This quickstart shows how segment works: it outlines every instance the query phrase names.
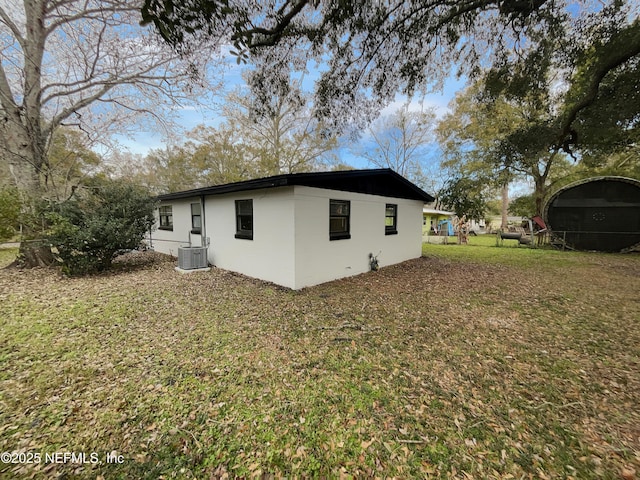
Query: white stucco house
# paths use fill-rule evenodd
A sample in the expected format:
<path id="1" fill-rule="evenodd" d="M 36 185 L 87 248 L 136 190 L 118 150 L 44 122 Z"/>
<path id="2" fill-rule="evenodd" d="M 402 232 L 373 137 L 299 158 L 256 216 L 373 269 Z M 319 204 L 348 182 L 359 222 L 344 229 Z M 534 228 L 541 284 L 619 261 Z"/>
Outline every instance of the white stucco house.
<path id="1" fill-rule="evenodd" d="M 381 267 L 421 256 L 423 204 L 433 201 L 433 197 L 390 169 L 374 169 L 311 173 L 288 174 L 161 195 L 157 212 L 157 224 L 148 241 L 154 250 L 175 256 L 188 250 L 181 247 L 195 247 L 205 255 L 208 264 L 294 289 L 298 289 L 365 272 L 370 269 L 370 254 L 376 256 Z"/>

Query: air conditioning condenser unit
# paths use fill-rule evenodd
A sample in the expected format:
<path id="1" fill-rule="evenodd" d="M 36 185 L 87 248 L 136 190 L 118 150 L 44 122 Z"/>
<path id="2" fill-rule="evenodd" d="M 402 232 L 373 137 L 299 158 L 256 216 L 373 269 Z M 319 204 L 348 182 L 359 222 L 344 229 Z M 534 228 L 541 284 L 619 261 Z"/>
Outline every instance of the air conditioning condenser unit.
<path id="1" fill-rule="evenodd" d="M 198 247 L 193 246 L 189 247 L 178 247 L 178 268 L 185 270 L 190 270 L 194 269 L 205 268 L 208 266 L 207 251 L 207 247 Z"/>

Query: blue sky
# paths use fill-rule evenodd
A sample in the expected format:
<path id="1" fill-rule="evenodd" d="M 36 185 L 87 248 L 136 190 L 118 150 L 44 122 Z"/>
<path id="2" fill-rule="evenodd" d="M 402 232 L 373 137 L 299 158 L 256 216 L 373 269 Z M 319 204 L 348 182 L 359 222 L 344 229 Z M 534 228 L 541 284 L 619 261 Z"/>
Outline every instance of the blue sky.
<path id="1" fill-rule="evenodd" d="M 208 100 L 202 100 L 202 106 L 188 106 L 176 111 L 177 122 L 184 132 L 188 131 L 199 125 L 215 126 L 224 120 L 219 115 L 215 107 L 215 102 L 221 102 L 223 97 L 222 92 L 214 92 Z M 449 104 L 458 91 L 462 90 L 466 85 L 466 79 L 457 79 L 452 74 L 444 83 L 442 90 L 433 92 L 415 99 L 410 104 L 410 109 L 420 110 L 421 106 L 434 108 L 439 118 L 449 111 Z M 161 134 L 152 132 L 142 132 L 130 138 L 121 137 L 117 139 L 124 148 L 135 154 L 145 155 L 152 149 L 162 148 L 166 147 L 166 140 Z M 241 73 L 243 66 L 236 66 L 234 57 L 228 56 L 228 69 L 222 74 L 218 72 L 218 78 L 224 86 L 224 90 L 230 91 L 244 84 Z M 335 152 L 341 163 L 349 165 L 355 168 L 369 168 L 373 167 L 367 160 L 354 155 L 349 147 L 345 144 L 340 146 Z M 440 161 L 440 154 L 439 145 L 435 142 L 426 149 L 430 158 L 423 159 L 424 167 L 433 166 L 437 168 Z M 405 105 L 407 101 L 405 97 L 398 95 L 394 101 L 381 111 L 381 115 L 388 115 Z M 510 196 L 516 196 L 528 193 L 531 189 L 528 184 L 520 182 L 510 187 Z M 311 91 L 313 87 L 313 79 L 318 77 L 316 72 L 310 72 L 305 79 L 305 86 Z M 366 147 L 366 132 L 361 140 Z M 175 134 L 180 138 L 182 131 Z"/>
<path id="2" fill-rule="evenodd" d="M 199 125 L 215 126 L 222 121 L 216 109 L 216 102 L 222 102 L 223 92 L 212 92 L 209 99 L 200 99 L 201 105 L 191 105 L 179 108 L 174 112 L 176 116 L 176 122 L 184 132 L 188 131 Z M 445 83 L 442 91 L 434 92 L 419 98 L 415 98 L 410 104 L 410 108 L 420 109 L 421 104 L 425 107 L 434 107 L 440 116 L 447 111 L 448 104 L 454 97 L 456 92 L 465 86 L 464 80 L 457 80 L 452 76 Z M 152 149 L 162 148 L 166 146 L 167 140 L 160 132 L 142 131 L 135 135 L 127 137 L 120 136 L 116 139 L 123 148 L 135 154 L 145 155 Z M 223 72 L 217 71 L 213 73 L 218 81 L 222 82 L 224 91 L 230 91 L 244 84 L 242 77 L 242 70 L 247 67 L 243 65 L 236 65 L 235 58 L 228 54 L 226 63 L 228 68 Z M 366 161 L 353 155 L 347 148 L 341 148 L 336 152 L 340 157 L 341 162 L 349 164 L 357 168 L 365 168 L 370 166 Z M 390 114 L 405 104 L 407 99 L 401 96 L 397 96 L 395 101 L 381 111 L 381 115 Z M 311 91 L 313 87 L 313 82 L 318 76 L 318 71 L 310 70 L 305 76 L 303 86 Z M 177 132 L 177 136 L 180 136 L 181 132 Z"/>

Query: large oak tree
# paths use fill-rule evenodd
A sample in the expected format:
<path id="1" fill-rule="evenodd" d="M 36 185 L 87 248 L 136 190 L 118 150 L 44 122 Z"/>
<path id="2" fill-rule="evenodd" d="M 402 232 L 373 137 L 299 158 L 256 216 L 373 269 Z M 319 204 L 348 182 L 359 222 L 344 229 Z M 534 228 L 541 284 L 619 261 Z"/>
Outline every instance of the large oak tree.
<path id="1" fill-rule="evenodd" d="M 184 98 L 185 87 L 193 78 L 195 64 L 186 61 L 169 48 L 150 29 L 140 27 L 140 3 L 135 0 L 7 0 L 0 5 L 0 160 L 11 181 L 19 190 L 26 207 L 47 196 L 51 168 L 50 161 L 56 131 L 62 126 L 76 126 L 88 136 L 119 131 L 138 114 L 150 114 L 162 121 L 166 117 L 168 105 Z"/>
<path id="2" fill-rule="evenodd" d="M 474 181 L 480 185 L 491 186 L 495 189 L 505 186 L 515 178 L 530 181 L 534 186 L 536 213 L 540 216 L 554 166 L 560 161 L 564 154 L 551 148 L 548 125 L 552 118 L 552 109 L 548 95 L 530 92 L 528 96 L 507 98 L 503 95 L 494 98 L 485 93 L 485 84 L 480 81 L 456 95 L 450 106 L 452 110 L 442 118 L 437 129 L 438 136 L 443 152 L 442 166 L 450 169 L 467 182 Z"/>

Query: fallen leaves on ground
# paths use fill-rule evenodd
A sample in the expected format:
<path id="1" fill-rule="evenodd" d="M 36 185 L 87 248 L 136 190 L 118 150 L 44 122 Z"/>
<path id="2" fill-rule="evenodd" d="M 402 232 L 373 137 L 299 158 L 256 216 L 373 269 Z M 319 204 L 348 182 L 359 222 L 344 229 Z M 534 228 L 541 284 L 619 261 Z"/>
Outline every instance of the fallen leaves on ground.
<path id="1" fill-rule="evenodd" d="M 97 452 L 100 463 L 0 463 L 0 476 L 42 478 L 70 475 L 80 478 L 390 477 L 407 478 L 634 478 L 640 466 L 640 256 L 499 251 L 500 258 L 458 258 L 458 246 L 429 246 L 423 258 L 296 292 L 215 268 L 211 272 L 183 275 L 174 271 L 175 262 L 154 254 L 129 256 L 117 273 L 83 278 L 66 278 L 48 269 L 0 271 L 0 450 L 12 452 Z M 123 455 L 123 463 L 106 463 L 110 459 Z"/>

